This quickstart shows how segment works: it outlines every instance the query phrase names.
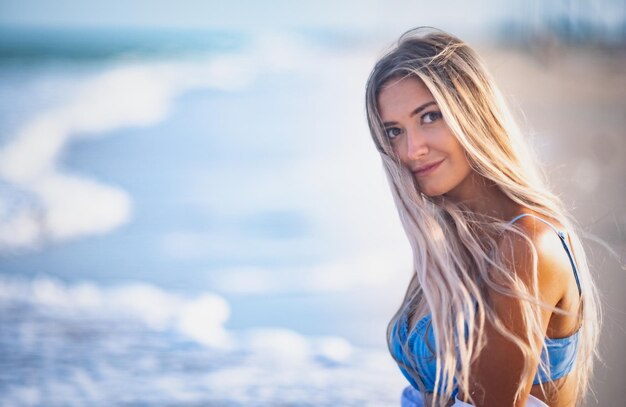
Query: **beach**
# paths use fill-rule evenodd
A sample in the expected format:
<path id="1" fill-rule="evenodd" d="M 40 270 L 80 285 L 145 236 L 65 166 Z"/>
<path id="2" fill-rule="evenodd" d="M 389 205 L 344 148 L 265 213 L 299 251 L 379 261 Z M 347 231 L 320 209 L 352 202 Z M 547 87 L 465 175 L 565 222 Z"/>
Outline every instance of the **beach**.
<path id="1" fill-rule="evenodd" d="M 0 405 L 190 405 L 397 406 L 406 382 L 390 357 L 385 342 L 386 325 L 399 304 L 411 274 L 411 256 L 366 124 L 363 95 L 368 72 L 389 41 L 385 38 L 320 32 L 202 32 L 174 37 L 157 33 L 108 37 L 78 31 L 66 35 L 87 39 L 69 50 L 49 45 L 24 45 L 12 54 L 5 50 L 0 65 L 0 235 Z M 598 240 L 604 241 L 624 261 L 626 215 L 622 207 L 626 194 L 626 52 L 623 48 L 576 47 L 552 44 L 546 48 L 487 42 L 475 44 L 544 165 L 549 182 L 580 226 L 606 311 L 600 349 L 605 362 L 596 366 L 595 393 L 584 405 L 610 405 L 624 397 L 622 378 L 626 374 L 624 296 L 626 273 Z M 179 38 L 162 48 L 163 38 Z"/>

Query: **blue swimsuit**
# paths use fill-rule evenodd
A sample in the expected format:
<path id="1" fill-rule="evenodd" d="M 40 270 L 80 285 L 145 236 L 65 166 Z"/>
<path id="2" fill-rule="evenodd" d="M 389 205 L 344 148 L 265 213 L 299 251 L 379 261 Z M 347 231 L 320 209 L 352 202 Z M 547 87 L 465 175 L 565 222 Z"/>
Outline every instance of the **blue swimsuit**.
<path id="1" fill-rule="evenodd" d="M 430 324 L 431 318 L 430 313 L 419 320 L 412 331 L 408 333 L 408 322 L 406 313 L 403 313 L 397 320 L 392 329 L 390 349 L 395 359 L 408 368 L 416 368 L 413 372 L 421 378 L 427 392 L 434 392 L 436 373 L 436 359 L 433 351 L 436 341 L 433 330 Z M 570 336 L 562 338 L 544 338 L 547 349 L 542 351 L 541 358 L 550 367 L 549 376 L 539 368 L 532 384 L 537 384 L 555 380 L 565 376 L 572 370 L 577 355 L 579 331 Z M 521 214 L 508 223 L 510 224 L 524 216 L 532 216 L 550 226 L 558 235 L 568 255 L 576 280 L 580 296 L 581 290 L 577 269 L 567 242 L 565 233 L 561 231 L 546 221 L 531 214 Z M 418 390 L 418 385 L 410 374 L 399 364 L 400 370 L 414 388 Z M 407 347 L 410 351 L 409 355 L 404 353 L 402 346 L 408 339 Z M 443 383 L 440 382 L 439 392 L 443 391 Z M 459 389 L 454 389 L 453 396 L 457 393 Z M 398 333 L 398 323 L 400 328 Z"/>

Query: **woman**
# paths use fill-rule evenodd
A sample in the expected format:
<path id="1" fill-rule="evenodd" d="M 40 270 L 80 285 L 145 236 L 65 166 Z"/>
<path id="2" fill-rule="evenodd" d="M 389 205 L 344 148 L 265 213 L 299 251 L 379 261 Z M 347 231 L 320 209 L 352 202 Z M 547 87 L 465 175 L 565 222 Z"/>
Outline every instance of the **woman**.
<path id="1" fill-rule="evenodd" d="M 580 241 L 561 201 L 550 191 L 494 83 L 474 51 L 458 38 L 432 28 L 419 28 L 403 34 L 396 46 L 379 60 L 369 78 L 366 93 L 367 115 L 372 137 L 380 153 L 399 214 L 413 251 L 414 273 L 401 306 L 390 321 L 387 336 L 390 352 L 411 385 L 403 392 L 403 405 L 508 406 L 572 406 L 582 401 L 586 393 L 599 332 L 599 312 L 597 294 Z"/>

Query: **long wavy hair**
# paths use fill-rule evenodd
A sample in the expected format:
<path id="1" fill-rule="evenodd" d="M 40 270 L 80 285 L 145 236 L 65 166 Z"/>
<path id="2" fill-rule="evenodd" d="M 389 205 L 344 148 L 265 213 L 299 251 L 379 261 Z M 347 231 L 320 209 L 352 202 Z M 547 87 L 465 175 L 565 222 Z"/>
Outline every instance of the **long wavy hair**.
<path id="1" fill-rule="evenodd" d="M 399 216 L 412 249 L 414 274 L 403 301 L 388 325 L 387 340 L 391 351 L 392 336 L 401 330 L 393 328 L 403 314 L 409 315 L 426 310 L 431 314 L 431 326 L 437 339 L 435 350 L 437 376 L 432 397 L 433 405 L 446 405 L 456 385 L 468 390 L 470 367 L 485 345 L 484 322 L 490 321 L 498 331 L 517 345 L 525 357 L 526 365 L 521 377 L 527 377 L 534 368 L 532 361 L 537 359 L 543 348 L 527 338 L 543 337 L 539 310 L 541 306 L 563 315 L 579 315 L 582 320 L 576 366 L 570 374 L 577 376 L 577 401 L 583 400 L 588 389 L 600 328 L 600 310 L 597 290 L 590 274 L 585 253 L 575 225 L 559 198 L 549 190 L 547 181 L 504 100 L 477 54 L 463 40 L 427 26 L 407 31 L 376 64 L 367 82 L 366 97 L 367 118 L 372 138 L 380 154 Z M 473 171 L 495 185 L 511 200 L 550 219 L 557 220 L 567 230 L 576 259 L 583 299 L 579 314 L 570 313 L 540 301 L 537 290 L 537 253 L 529 237 L 518 226 L 472 212 L 461 203 L 422 194 L 411 170 L 403 166 L 391 146 L 380 116 L 377 100 L 381 88 L 390 81 L 406 77 L 415 77 L 421 80 L 433 95 L 447 125 L 462 146 Z M 522 237 L 531 248 L 534 279 L 530 285 L 523 283 L 506 265 L 497 247 L 504 231 Z M 510 330 L 494 311 L 488 297 L 488 289 L 520 299 L 527 333 L 522 337 Z M 423 392 L 424 386 L 419 376 L 414 374 L 415 366 L 405 366 L 401 360 L 396 360 L 414 379 Z M 541 360 L 538 368 L 549 375 L 549 367 Z M 516 399 L 520 396 L 525 384 L 520 379 Z M 403 343 L 405 354 L 410 354 Z"/>

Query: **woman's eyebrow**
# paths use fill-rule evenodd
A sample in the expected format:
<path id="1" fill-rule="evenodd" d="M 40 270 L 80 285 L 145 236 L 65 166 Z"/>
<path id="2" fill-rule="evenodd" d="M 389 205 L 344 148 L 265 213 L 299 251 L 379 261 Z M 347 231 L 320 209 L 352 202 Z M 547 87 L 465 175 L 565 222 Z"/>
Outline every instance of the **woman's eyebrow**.
<path id="1" fill-rule="evenodd" d="M 410 117 L 412 117 L 418 114 L 426 108 L 437 103 L 434 101 L 429 101 L 419 106 L 410 113 Z M 397 124 L 397 122 L 393 121 L 389 121 L 391 122 L 384 122 L 383 125 L 385 126 Z"/>

